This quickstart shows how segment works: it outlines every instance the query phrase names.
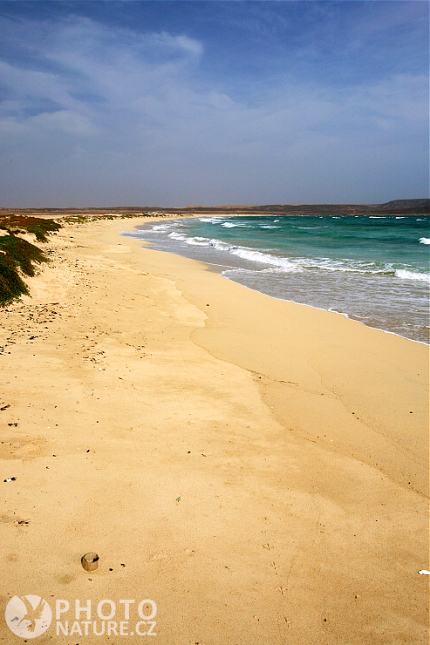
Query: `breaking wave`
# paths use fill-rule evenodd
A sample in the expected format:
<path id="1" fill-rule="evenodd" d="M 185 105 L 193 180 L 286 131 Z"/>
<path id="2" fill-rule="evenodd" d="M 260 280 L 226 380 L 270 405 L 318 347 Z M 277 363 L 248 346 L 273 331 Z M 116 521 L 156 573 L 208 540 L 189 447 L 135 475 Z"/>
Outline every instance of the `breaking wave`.
<path id="1" fill-rule="evenodd" d="M 396 269 L 395 274 L 397 278 L 412 280 L 416 280 L 430 283 L 430 274 L 426 273 L 421 273 L 404 269 Z"/>

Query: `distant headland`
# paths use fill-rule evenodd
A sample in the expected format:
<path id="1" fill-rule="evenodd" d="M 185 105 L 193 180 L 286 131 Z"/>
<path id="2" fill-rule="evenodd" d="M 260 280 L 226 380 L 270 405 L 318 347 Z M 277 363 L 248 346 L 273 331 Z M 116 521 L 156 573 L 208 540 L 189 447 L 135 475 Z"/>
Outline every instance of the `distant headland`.
<path id="1" fill-rule="evenodd" d="M 183 207 L 141 206 L 132 206 L 73 208 L 0 208 L 0 216 L 7 216 L 12 214 L 56 217 L 68 216 L 76 214 L 83 215 L 122 215 L 126 213 L 152 215 L 174 214 L 183 215 L 225 213 L 223 214 L 276 215 L 323 215 L 340 214 L 349 215 L 386 214 L 405 215 L 430 214 L 430 199 L 408 199 L 406 200 L 394 200 L 381 204 L 286 204 L 252 205 L 191 206 Z"/>

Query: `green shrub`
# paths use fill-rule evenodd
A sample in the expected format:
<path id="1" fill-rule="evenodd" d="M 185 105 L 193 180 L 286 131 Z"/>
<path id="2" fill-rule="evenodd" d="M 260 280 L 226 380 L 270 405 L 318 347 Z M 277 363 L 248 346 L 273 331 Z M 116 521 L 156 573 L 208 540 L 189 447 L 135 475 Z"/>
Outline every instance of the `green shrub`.
<path id="1" fill-rule="evenodd" d="M 47 259 L 39 248 L 23 239 L 12 234 L 8 234 L 0 237 L 0 250 L 10 262 L 12 266 L 19 267 L 23 273 L 29 276 L 33 276 L 35 274 L 33 263 L 39 263 L 47 261 Z"/>
<path id="2" fill-rule="evenodd" d="M 0 218 L 0 229 L 6 230 L 8 234 L 0 236 L 0 305 L 4 305 L 23 295 L 29 293 L 28 288 L 20 275 L 35 276 L 35 265 L 48 261 L 41 249 L 24 239 L 20 238 L 17 234 L 28 233 L 34 234 L 37 240 L 43 242 L 47 241 L 47 234 L 59 230 L 60 226 L 56 221 L 22 216 L 13 215 Z"/>
<path id="3" fill-rule="evenodd" d="M 18 272 L 17 267 L 12 258 L 4 253 L 0 253 L 0 305 L 5 305 L 21 295 L 28 294 L 28 289 Z"/>

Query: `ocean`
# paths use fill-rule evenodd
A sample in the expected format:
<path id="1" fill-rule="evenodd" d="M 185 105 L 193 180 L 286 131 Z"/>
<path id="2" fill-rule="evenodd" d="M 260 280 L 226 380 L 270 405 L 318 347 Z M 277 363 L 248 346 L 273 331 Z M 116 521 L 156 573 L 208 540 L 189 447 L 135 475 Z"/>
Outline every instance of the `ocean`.
<path id="1" fill-rule="evenodd" d="M 223 276 L 250 288 L 277 298 L 339 313 L 366 325 L 399 335 L 418 342 L 429 344 L 429 283 L 430 217 L 422 215 L 412 216 L 362 216 L 252 216 L 216 215 L 150 223 L 134 232 L 125 233 L 151 243 L 155 249 L 171 252 L 216 266 Z"/>

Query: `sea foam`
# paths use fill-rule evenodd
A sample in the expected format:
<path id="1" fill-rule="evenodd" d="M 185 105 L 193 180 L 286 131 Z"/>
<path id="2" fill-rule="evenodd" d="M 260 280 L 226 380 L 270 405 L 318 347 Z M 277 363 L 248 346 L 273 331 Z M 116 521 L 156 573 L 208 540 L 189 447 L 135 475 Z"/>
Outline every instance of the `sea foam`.
<path id="1" fill-rule="evenodd" d="M 404 279 L 416 280 L 430 283 L 430 274 L 416 272 L 403 269 L 396 269 L 395 273 L 395 277 L 399 278 Z"/>
<path id="2" fill-rule="evenodd" d="M 428 344 L 428 287 L 430 282 L 427 247 L 430 243 L 424 217 L 411 218 L 400 216 L 323 216 L 271 217 L 237 217 L 217 214 L 197 218 L 154 222 L 150 228 L 138 231 L 134 235 L 150 240 L 155 247 L 164 250 L 177 250 L 187 256 L 215 263 L 224 268 L 222 275 L 273 296 L 329 310 L 335 310 L 367 324 Z M 376 225 L 370 219 L 385 219 Z"/>
<path id="3" fill-rule="evenodd" d="M 274 255 L 270 253 L 238 245 L 234 245 L 216 238 L 209 238 L 198 236 L 191 237 L 176 231 L 172 231 L 167 235 L 171 239 L 191 246 L 210 247 L 218 251 L 224 252 L 254 263 L 268 265 L 277 271 L 290 272 L 300 272 L 307 269 L 318 269 L 333 272 L 339 272 L 393 276 L 404 279 L 411 279 L 423 281 L 428 281 L 428 274 L 414 272 L 408 267 L 396 268 L 390 263 L 362 261 L 347 259 L 336 259 L 324 257 L 287 257 Z"/>

